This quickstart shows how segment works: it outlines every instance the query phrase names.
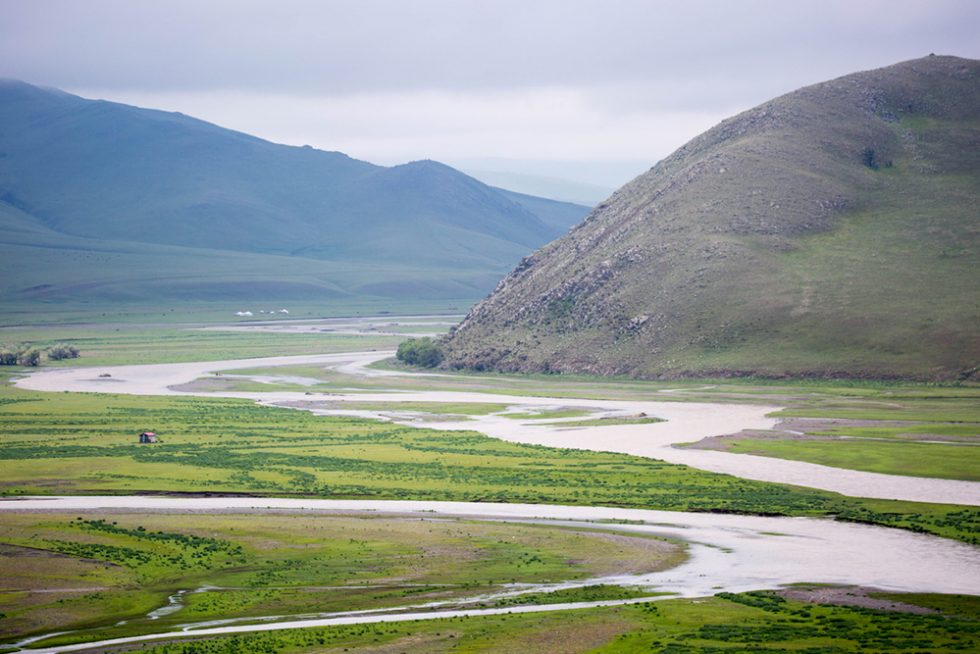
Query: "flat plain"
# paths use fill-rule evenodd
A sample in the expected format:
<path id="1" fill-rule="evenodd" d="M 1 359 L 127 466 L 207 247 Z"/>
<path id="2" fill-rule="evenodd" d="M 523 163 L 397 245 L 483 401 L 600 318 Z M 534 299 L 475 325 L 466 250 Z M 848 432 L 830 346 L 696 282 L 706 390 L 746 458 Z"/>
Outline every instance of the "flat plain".
<path id="1" fill-rule="evenodd" d="M 24 514 L 5 515 L 0 534 L 4 549 L 0 564 L 0 575 L 5 579 L 4 618 L 6 636 L 19 637 L 59 630 L 82 630 L 72 638 L 97 639 L 167 629 L 186 623 L 276 615 L 352 611 L 437 602 L 453 605 L 464 597 L 501 595 L 516 584 L 548 589 L 548 584 L 621 574 L 636 574 L 671 567 L 685 558 L 683 545 L 650 538 L 608 533 L 598 527 L 588 530 L 533 525 L 366 515 L 348 516 L 266 514 L 152 514 L 114 513 L 110 515 Z M 590 587 L 594 599 L 651 595 L 633 590 Z M 168 612 L 168 597 L 173 597 L 176 611 Z"/>
<path id="2" fill-rule="evenodd" d="M 811 420 L 805 438 L 783 431 L 721 439 L 724 447 L 863 469 L 932 472 L 949 478 L 974 479 L 980 390 L 975 385 L 706 379 L 666 383 L 566 375 L 509 376 L 490 373 L 359 377 L 314 365 L 245 370 L 200 381 L 227 390 L 300 390 L 324 396 L 343 390 L 476 390 L 500 395 L 500 404 L 417 404 L 398 407 L 420 416 L 422 428 L 349 417 L 329 417 L 222 397 L 170 397 L 24 391 L 7 383 L 0 387 L 0 490 L 5 496 L 84 494 L 224 494 L 253 496 L 441 500 L 613 506 L 690 511 L 824 517 L 903 528 L 976 543 L 980 513 L 975 507 L 853 498 L 816 490 L 746 480 L 634 456 L 507 443 L 473 431 L 439 431 L 439 420 L 494 413 L 543 422 L 566 421 L 568 428 L 599 422 L 574 399 L 619 398 L 779 405 L 784 427 Z M 637 560 L 651 569 L 681 562 L 684 548 L 649 539 L 614 540 L 602 532 L 454 520 L 396 520 L 356 517 L 92 514 L 70 515 L 4 514 L 1 563 L 9 580 L 0 596 L 4 643 L 67 629 L 81 632 L 32 643 L 32 647 L 159 631 L 196 621 L 409 606 L 505 590 L 505 584 L 568 582 L 635 570 Z M 943 607 L 930 615 L 806 603 L 765 592 L 523 615 L 500 615 L 234 635 L 146 647 L 145 651 L 473 651 L 670 651 L 746 651 L 758 644 L 813 651 L 855 651 L 870 647 L 949 651 L 976 648 L 980 622 L 975 597 L 905 599 Z M 200 325 L 129 325 L 8 329 L 19 340 L 78 343 L 84 354 L 77 361 L 44 364 L 103 366 L 390 348 L 401 336 L 201 331 Z M 487 601 L 486 608 L 642 597 L 633 587 L 589 586 Z M 530 415 L 508 404 L 508 395 L 536 395 L 567 399 L 566 405 Z M 140 447 L 135 437 L 142 430 L 155 430 L 164 442 Z M 181 590 L 178 610 L 154 614 Z M 955 466 L 941 464 L 951 446 L 959 453 Z M 922 449 L 908 470 L 906 445 Z M 367 402 L 349 409 L 378 410 L 378 403 Z M 382 363 L 378 372 L 397 370 L 397 364 Z"/>

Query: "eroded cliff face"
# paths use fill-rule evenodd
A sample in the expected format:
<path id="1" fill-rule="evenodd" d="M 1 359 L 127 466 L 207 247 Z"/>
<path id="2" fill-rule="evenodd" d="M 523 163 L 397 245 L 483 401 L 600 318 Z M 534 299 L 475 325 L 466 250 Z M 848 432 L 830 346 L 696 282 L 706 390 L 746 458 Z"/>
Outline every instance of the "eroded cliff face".
<path id="1" fill-rule="evenodd" d="M 980 185 L 980 61 L 932 56 L 878 70 L 856 74 L 793 92 L 731 118 L 699 136 L 618 191 L 565 236 L 525 258 L 484 301 L 477 305 L 444 343 L 447 367 L 659 376 L 759 374 L 945 378 L 970 375 L 980 356 L 975 295 L 978 289 L 977 212 Z"/>

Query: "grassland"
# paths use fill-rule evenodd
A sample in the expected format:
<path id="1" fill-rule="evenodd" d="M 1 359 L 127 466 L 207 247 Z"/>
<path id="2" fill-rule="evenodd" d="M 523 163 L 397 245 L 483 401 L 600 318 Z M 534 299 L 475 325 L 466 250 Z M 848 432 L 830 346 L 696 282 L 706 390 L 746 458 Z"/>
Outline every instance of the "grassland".
<path id="1" fill-rule="evenodd" d="M 453 600 L 502 592 L 505 583 L 543 584 L 608 575 L 648 572 L 677 565 L 685 556 L 683 547 L 653 538 L 616 535 L 597 530 L 456 520 L 366 516 L 201 514 L 197 515 L 114 513 L 110 515 L 8 514 L 0 526 L 0 578 L 4 579 L 0 602 L 3 619 L 0 637 L 9 641 L 36 633 L 79 629 L 73 638 L 100 638 L 172 628 L 174 624 L 207 620 L 354 610 Z M 168 604 L 168 596 L 184 591 L 180 611 L 151 618 L 146 614 Z M 618 597 L 637 596 L 632 590 L 592 587 L 585 596 Z M 546 601 L 546 593 L 529 596 L 528 603 Z"/>
<path id="2" fill-rule="evenodd" d="M 563 398 L 750 403 L 788 406 L 778 417 L 808 417 L 935 422 L 980 422 L 980 384 L 964 382 L 943 384 L 893 381 L 853 380 L 773 380 L 754 378 L 710 378 L 662 381 L 570 374 L 505 374 L 490 372 L 440 372 L 439 376 L 359 377 L 316 366 L 295 365 L 272 368 L 238 369 L 235 374 L 262 375 L 293 375 L 320 379 L 318 389 L 327 391 L 354 388 L 369 390 L 385 389 L 467 391 L 513 395 Z M 406 368 L 390 361 L 381 361 L 371 367 L 383 370 Z"/>
<path id="3" fill-rule="evenodd" d="M 0 490 L 4 495 L 78 493 L 202 492 L 343 498 L 510 501 L 821 516 L 896 526 L 978 543 L 980 511 L 972 508 L 843 498 L 828 493 L 741 480 L 635 457 L 504 443 L 472 432 L 441 432 L 345 418 L 327 418 L 230 399 L 35 393 L 0 385 Z M 613 570 L 588 553 L 602 538 L 556 532 L 554 538 L 529 534 L 523 527 L 491 535 L 481 526 L 404 522 L 390 535 L 333 521 L 342 534 L 308 516 L 274 516 L 280 522 L 261 528 L 244 516 L 228 515 L 190 522 L 178 516 L 17 516 L 4 523 L 0 577 L 13 582 L 0 596 L 6 637 L 70 627 L 86 630 L 65 639 L 143 633 L 150 622 L 144 616 L 177 591 L 218 584 L 227 590 L 185 594 L 183 610 L 151 622 L 156 630 L 188 620 L 402 605 L 491 590 L 510 580 L 538 582 Z M 579 611 L 566 615 L 509 616 L 247 635 L 148 648 L 158 652 L 289 651 L 452 651 L 637 651 L 757 651 L 759 645 L 829 651 L 914 647 L 921 651 L 969 651 L 977 642 L 976 607 L 968 601 L 931 599 L 960 607 L 953 620 L 776 602 L 772 611 L 727 597 L 694 602 L 669 600 L 652 606 Z M 318 390 L 390 387 L 487 391 L 501 394 L 500 405 L 399 405 L 399 409 L 458 416 L 506 409 L 508 393 L 570 398 L 566 404 L 532 418 L 581 416 L 572 397 L 590 397 L 783 404 L 782 417 L 844 418 L 864 422 L 838 426 L 834 434 L 888 439 L 868 442 L 877 453 L 890 444 L 906 445 L 911 434 L 969 443 L 980 411 L 976 386 L 813 381 L 704 380 L 670 383 L 557 375 L 513 377 L 487 373 L 443 377 L 357 378 L 309 366 L 234 372 L 315 377 Z M 66 365 L 193 360 L 387 347 L 386 337 L 185 331 L 175 326 L 57 327 L 34 333 L 58 341 L 84 339 L 82 359 Z M 605 588 L 526 596 L 522 604 L 632 597 L 631 589 Z M 135 435 L 145 428 L 160 433 L 163 444 L 138 446 Z M 521 538 L 517 547 L 494 546 L 516 534 Z M 360 584 L 339 596 L 327 586 Z M 569 570 L 570 547 L 584 563 Z M 121 532 L 91 525 L 101 518 Z M 275 389 L 236 378 L 226 382 Z M 41 586 L 65 592 L 26 593 Z M 130 623 L 114 630 L 107 626 L 124 619 Z"/>
<path id="4" fill-rule="evenodd" d="M 310 365 L 235 371 L 242 375 L 298 375 L 321 381 L 310 388 L 286 384 L 260 387 L 248 380 L 222 381 L 221 390 L 312 390 L 328 392 L 350 389 L 460 390 L 566 398 L 580 398 L 655 399 L 659 401 L 705 401 L 783 405 L 789 407 L 773 415 L 780 418 L 823 418 L 839 421 L 862 421 L 856 425 L 824 426 L 818 435 L 841 437 L 837 440 L 766 439 L 742 438 L 724 440 L 725 449 L 880 473 L 971 480 L 980 478 L 980 406 L 980 388 L 975 384 L 936 384 L 813 380 L 806 381 L 730 380 L 695 380 L 679 383 L 593 378 L 571 375 L 544 375 L 510 376 L 487 373 L 452 374 L 441 377 L 389 377 L 369 380 Z M 603 418 L 562 423 L 568 427 L 609 425 L 654 422 L 655 418 L 634 417 L 621 419 Z M 571 408 L 537 414 L 511 413 L 502 415 L 517 419 L 572 417 L 584 414 Z M 957 442 L 964 446 L 952 452 L 947 444 L 929 441 Z M 207 388 L 217 388 L 215 380 L 206 380 Z"/>
<path id="5" fill-rule="evenodd" d="M 7 386 L 0 388 L 0 460 L 4 469 L 0 489 L 3 495 L 176 493 L 197 492 L 364 499 L 415 499 L 601 505 L 673 510 L 742 512 L 762 514 L 826 516 L 903 527 L 975 542 L 980 531 L 980 511 L 972 508 L 914 503 L 850 499 L 819 491 L 751 481 L 632 456 L 507 443 L 472 432 L 442 432 L 348 418 L 324 418 L 302 411 L 258 406 L 249 401 L 218 398 L 116 396 L 108 394 L 50 394 L 29 392 Z M 135 435 L 144 430 L 156 431 L 164 442 L 151 446 L 138 446 Z"/>
<path id="6" fill-rule="evenodd" d="M 815 389 L 804 397 L 791 400 L 793 406 L 776 414 L 787 421 L 773 432 L 752 432 L 711 440 L 712 446 L 740 453 L 748 453 L 811 462 L 830 466 L 890 474 L 979 481 L 980 476 L 980 393 L 975 386 L 903 387 L 882 385 L 879 389 L 842 387 Z"/>
<path id="7" fill-rule="evenodd" d="M 70 343 L 81 351 L 80 359 L 44 363 L 45 366 L 142 364 L 218 360 L 394 348 L 402 338 L 395 336 L 300 333 L 287 335 L 263 332 L 211 331 L 197 328 L 204 325 L 135 325 L 121 324 L 99 325 L 90 324 L 73 326 L 9 327 L 0 329 L 0 343 L 30 343 L 34 346 L 44 348 L 57 343 Z"/>
<path id="8" fill-rule="evenodd" d="M 289 319 L 345 318 L 353 316 L 460 314 L 469 308 L 471 301 L 464 299 L 431 299 L 351 297 L 316 301 L 281 299 L 277 300 L 239 299 L 231 297 L 226 300 L 166 300 L 162 299 L 120 302 L 78 301 L 17 301 L 0 299 L 0 327 L 7 328 L 59 327 L 71 329 L 81 326 L 126 326 L 133 327 L 153 325 L 182 326 L 190 324 L 215 325 L 234 323 L 248 324 L 262 317 L 259 311 L 287 308 Z M 248 310 L 254 312 L 252 317 L 238 317 L 235 312 Z"/>
<path id="9" fill-rule="evenodd" d="M 878 598 L 910 604 L 951 616 L 970 618 L 980 618 L 980 597 L 968 595 L 948 595 L 928 593 L 906 593 L 872 592 L 871 597 Z"/>
<path id="10" fill-rule="evenodd" d="M 805 652 L 809 654 L 844 654 L 850 652 L 915 652 L 927 654 L 976 651 L 980 644 L 980 609 L 976 598 L 911 596 L 905 600 L 936 604 L 953 611 L 927 615 L 881 611 L 850 607 L 804 604 L 764 591 L 691 600 L 669 600 L 626 606 L 580 610 L 569 612 L 466 617 L 414 622 L 316 628 L 218 637 L 206 640 L 190 640 L 141 648 L 146 654 L 244 654 L 273 652 L 285 654 L 352 651 L 386 654 L 401 652 L 524 652 L 528 654 L 551 654 L 656 652 L 662 654 L 747 654 L 759 652 Z"/>
<path id="11" fill-rule="evenodd" d="M 6 387 L 0 390 L 0 461 L 6 462 L 2 485 L 3 494 L 188 492 L 215 492 L 347 498 L 468 500 L 600 504 L 699 510 L 722 509 L 752 512 L 794 511 L 819 513 L 828 497 L 819 493 L 730 478 L 637 457 L 507 443 L 472 432 L 443 432 L 349 418 L 324 418 L 302 411 L 258 406 L 249 401 L 213 398 L 115 396 L 106 394 L 43 394 Z M 164 440 L 156 446 L 138 446 L 135 435 L 149 428 Z"/>
<path id="12" fill-rule="evenodd" d="M 667 567 L 678 561 L 682 551 L 665 542 L 642 537 L 610 537 L 601 530 L 380 516 L 268 515 L 197 515 L 116 513 L 111 515 L 12 514 L 0 526 L 0 573 L 6 584 L 0 599 L 4 641 L 57 628 L 78 630 L 37 644 L 52 645 L 170 630 L 181 624 L 219 618 L 326 612 L 444 601 L 492 593 L 508 582 L 540 583 Z M 763 591 L 695 600 L 676 600 L 556 614 L 504 615 L 347 627 L 319 628 L 209 638 L 140 648 L 157 654 L 226 652 L 423 651 L 634 652 L 745 652 L 758 650 L 825 652 L 876 651 L 973 651 L 980 642 L 980 598 L 921 594 L 875 593 L 871 596 L 930 608 L 939 614 L 921 615 L 799 603 Z M 611 586 L 588 586 L 576 589 L 474 603 L 475 608 L 638 597 L 642 592 Z M 181 610 L 152 619 L 146 613 L 167 604 L 167 596 L 184 589 Z"/>
<path id="13" fill-rule="evenodd" d="M 781 458 L 806 461 L 836 467 L 890 474 L 980 481 L 980 445 L 948 445 L 944 444 L 847 440 L 803 440 L 755 439 L 747 438 L 733 440 L 728 449 L 733 452 L 757 454 Z"/>

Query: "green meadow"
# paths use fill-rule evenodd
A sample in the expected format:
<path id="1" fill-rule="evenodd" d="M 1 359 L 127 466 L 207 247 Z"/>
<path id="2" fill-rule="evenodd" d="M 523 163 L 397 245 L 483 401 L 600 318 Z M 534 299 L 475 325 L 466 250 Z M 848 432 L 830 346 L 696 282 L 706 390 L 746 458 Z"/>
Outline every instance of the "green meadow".
<path id="1" fill-rule="evenodd" d="M 350 389 L 453 390 L 563 398 L 574 404 L 574 398 L 749 403 L 787 406 L 773 415 L 781 419 L 806 418 L 860 422 L 856 424 L 822 426 L 815 439 L 775 438 L 780 432 L 769 434 L 765 440 L 748 436 L 724 441 L 730 451 L 806 461 L 826 465 L 880 473 L 971 480 L 980 478 L 980 386 L 971 383 L 949 384 L 812 380 L 807 381 L 741 380 L 691 380 L 671 383 L 563 375 L 501 375 L 490 373 L 453 373 L 439 377 L 399 377 L 363 378 L 316 366 L 301 365 L 233 371 L 235 375 L 295 375 L 320 380 L 309 388 L 287 383 L 257 385 L 247 379 L 204 379 L 189 388 L 204 390 L 302 390 L 318 392 L 342 392 Z M 562 423 L 563 428 L 656 422 L 654 417 L 587 418 L 588 412 L 563 408 L 541 413 L 509 413 L 504 416 L 517 419 L 561 418 L 583 416 L 583 420 Z M 952 451 L 949 443 L 961 445 Z M 385 361 L 376 367 L 388 367 Z"/>
<path id="2" fill-rule="evenodd" d="M 87 366 L 186 362 L 329 353 L 377 349 L 393 349 L 402 338 L 398 336 L 313 333 L 284 334 L 253 331 L 223 331 L 204 329 L 204 323 L 191 326 L 149 325 L 131 325 L 123 324 L 0 328 L 0 343 L 28 343 L 42 349 L 58 343 L 67 343 L 79 348 L 81 355 L 80 359 L 42 363 L 46 367 L 73 365 Z"/>
<path id="3" fill-rule="evenodd" d="M 806 436 L 790 435 L 785 432 L 753 432 L 720 440 L 721 446 L 730 451 L 806 461 L 831 466 L 886 474 L 980 481 L 980 388 L 969 386 L 906 387 L 883 387 L 878 390 L 834 388 L 832 396 L 826 389 L 818 389 L 803 398 L 789 401 L 792 406 L 774 415 L 786 419 L 807 418 L 816 420 L 793 425 L 794 429 L 806 431 Z"/>
<path id="4" fill-rule="evenodd" d="M 301 365 L 234 370 L 235 374 L 304 376 L 320 380 L 317 390 L 331 391 L 350 388 L 416 390 L 468 391 L 538 397 L 703 402 L 746 403 L 787 406 L 777 417 L 820 417 L 859 420 L 893 420 L 947 423 L 980 423 L 980 384 L 969 382 L 951 383 L 893 382 L 852 380 L 783 380 L 758 378 L 661 380 L 640 380 L 621 377 L 601 377 L 573 374 L 506 374 L 490 372 L 438 371 L 438 375 L 392 376 L 364 378 L 317 366 Z M 370 366 L 380 370 L 413 370 L 392 360 L 384 360 Z"/>
<path id="5" fill-rule="evenodd" d="M 232 296 L 225 300 L 198 300 L 186 298 L 133 298 L 123 302 L 109 300 L 56 298 L 49 300 L 22 300 L 0 299 L 0 328 L 41 329 L 64 328 L 70 330 L 80 326 L 105 327 L 128 326 L 134 328 L 165 326 L 179 328 L 189 325 L 205 325 L 248 324 L 262 319 L 283 320 L 335 318 L 449 314 L 458 315 L 467 311 L 473 299 L 430 299 L 370 297 L 366 296 L 319 299 L 271 299 L 241 298 Z M 261 315 L 259 311 L 276 311 L 285 307 L 290 314 Z M 104 261 L 93 267 L 104 275 L 106 270 Z M 236 316 L 238 311 L 253 311 L 253 316 Z M 268 267 L 267 271 L 271 274 L 281 259 Z M 52 265 L 66 266 L 65 259 L 60 259 Z M 226 276 L 228 281 L 234 280 L 234 273 L 229 271 Z M 191 264 L 206 261 L 198 256 Z M 188 274 L 192 278 L 196 273 L 192 266 Z M 130 268 L 123 264 L 118 270 L 125 271 Z M 58 254 L 55 247 L 51 254 Z"/>
<path id="6" fill-rule="evenodd" d="M 671 599 L 622 606 L 547 613 L 462 617 L 410 622 L 329 627 L 224 636 L 159 645 L 147 644 L 139 650 L 148 654 L 245 654 L 273 652 L 288 654 L 355 651 L 382 654 L 402 652 L 523 652 L 527 654 L 579 653 L 608 654 L 651 652 L 662 654 L 753 654 L 759 652 L 800 652 L 810 654 L 844 654 L 852 652 L 913 652 L 927 654 L 976 651 L 980 646 L 980 604 L 977 597 L 901 595 L 905 602 L 941 607 L 938 613 L 925 615 L 842 606 L 810 604 L 785 599 L 771 592 L 753 592 L 696 599 Z"/>
<path id="7" fill-rule="evenodd" d="M 550 448 L 499 441 L 474 432 L 447 432 L 344 417 L 319 417 L 305 411 L 260 406 L 243 399 L 35 393 L 4 386 L 0 391 L 0 461 L 5 462 L 1 491 L 6 495 L 73 493 L 217 492 L 311 497 L 535 502 L 614 505 L 681 510 L 720 510 L 820 514 L 832 497 L 818 492 L 748 481 L 626 455 Z M 137 436 L 142 430 L 154 430 L 163 442 L 150 446 L 138 445 Z"/>
<path id="8" fill-rule="evenodd" d="M 686 558 L 684 546 L 654 538 L 616 534 L 601 530 L 490 522 L 372 515 L 276 514 L 184 514 L 115 512 L 107 514 L 6 514 L 0 528 L 0 575 L 4 580 L 0 611 L 3 615 L 2 639 L 9 641 L 39 633 L 76 629 L 70 640 L 89 640 L 171 629 L 178 624 L 211 620 L 382 608 L 439 601 L 453 603 L 506 590 L 505 584 L 544 584 L 609 575 L 650 572 L 674 566 Z M 639 596 L 635 590 L 593 586 L 582 592 L 563 591 L 557 598 L 591 597 L 605 599 Z M 183 591 L 180 611 L 149 617 L 150 612 L 168 605 L 168 597 Z M 549 602 L 547 593 L 530 594 L 526 603 Z"/>
<path id="9" fill-rule="evenodd" d="M 439 431 L 343 417 L 319 417 L 305 411 L 259 406 L 250 401 L 220 398 L 128 396 L 105 394 L 41 393 L 0 386 L 0 493 L 7 496 L 61 494 L 232 493 L 292 497 L 518 502 L 618 506 L 685 511 L 714 511 L 776 515 L 825 516 L 900 527 L 976 542 L 980 527 L 980 510 L 968 507 L 846 498 L 827 492 L 752 481 L 628 455 L 551 448 L 503 442 L 475 432 Z M 142 430 L 154 430 L 164 442 L 139 446 L 137 436 Z"/>
<path id="10" fill-rule="evenodd" d="M 32 392 L 0 385 L 0 495 L 187 493 L 246 494 L 255 496 L 524 502 L 835 518 L 908 529 L 978 544 L 980 510 L 970 507 L 848 498 L 821 491 L 750 481 L 632 456 L 507 443 L 472 432 L 451 432 L 269 407 L 236 399 Z M 666 567 L 681 560 L 682 550 L 651 538 L 612 544 L 602 532 L 468 522 L 301 515 L 137 515 L 123 513 L 99 515 L 9 515 L 0 528 L 0 577 L 9 580 L 0 596 L 4 640 L 65 629 L 80 630 L 44 644 L 144 633 L 191 621 L 401 606 L 498 592 L 507 583 L 539 583 L 637 571 L 631 561 Z M 450 374 L 442 377 L 359 378 L 309 365 L 241 371 L 206 378 L 195 385 L 225 389 L 329 391 L 356 389 L 469 390 L 497 393 L 499 404 L 406 402 L 388 408 L 454 419 L 508 411 L 507 395 L 563 397 L 562 403 L 539 413 L 502 413 L 520 419 L 572 419 L 563 427 L 652 421 L 643 415 L 599 421 L 575 405 L 575 397 L 749 403 L 786 407 L 777 417 L 844 420 L 798 440 L 763 438 L 734 440 L 733 448 L 862 469 L 973 478 L 980 407 L 978 386 L 842 381 L 694 380 L 667 383 L 567 375 Z M 803 604 L 762 593 L 584 610 L 248 634 L 141 647 L 142 652 L 222 652 L 447 651 L 606 652 L 891 651 L 943 652 L 976 650 L 978 630 L 976 598 L 922 597 L 913 600 L 941 611 L 935 616 Z M 2 341 L 70 342 L 82 351 L 82 358 L 49 366 L 168 362 L 393 348 L 400 337 L 205 331 L 178 325 L 117 324 L 4 329 Z M 487 607 L 635 598 L 637 591 L 612 585 L 476 602 Z M 318 385 L 261 384 L 235 375 L 314 377 Z M 181 611 L 152 620 L 146 616 L 176 592 L 220 588 L 183 594 Z M 136 436 L 143 430 L 157 431 L 162 443 L 139 446 Z M 384 403 L 346 403 L 343 408 L 380 410 Z M 951 447 L 961 456 L 945 462 Z"/>
<path id="11" fill-rule="evenodd" d="M 980 444 L 947 444 L 887 441 L 845 440 L 765 440 L 748 438 L 735 440 L 728 449 L 732 452 L 758 454 L 781 458 L 806 461 L 829 466 L 889 474 L 956 479 L 980 482 Z"/>

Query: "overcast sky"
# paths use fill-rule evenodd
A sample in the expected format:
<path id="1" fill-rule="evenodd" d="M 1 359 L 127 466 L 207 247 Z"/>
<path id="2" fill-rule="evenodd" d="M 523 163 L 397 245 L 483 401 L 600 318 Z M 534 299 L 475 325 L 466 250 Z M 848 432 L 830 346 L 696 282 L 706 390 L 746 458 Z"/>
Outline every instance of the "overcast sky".
<path id="1" fill-rule="evenodd" d="M 493 169 L 564 177 L 615 188 L 719 120 L 800 86 L 937 52 L 980 59 L 980 0 L 687 0 L 675 2 L 648 0 L 279 0 L 264 2 L 245 0 L 0 0 L 0 76 L 61 88 L 80 95 L 181 112 L 282 143 L 309 144 L 385 165 L 429 157 L 465 168 Z"/>

